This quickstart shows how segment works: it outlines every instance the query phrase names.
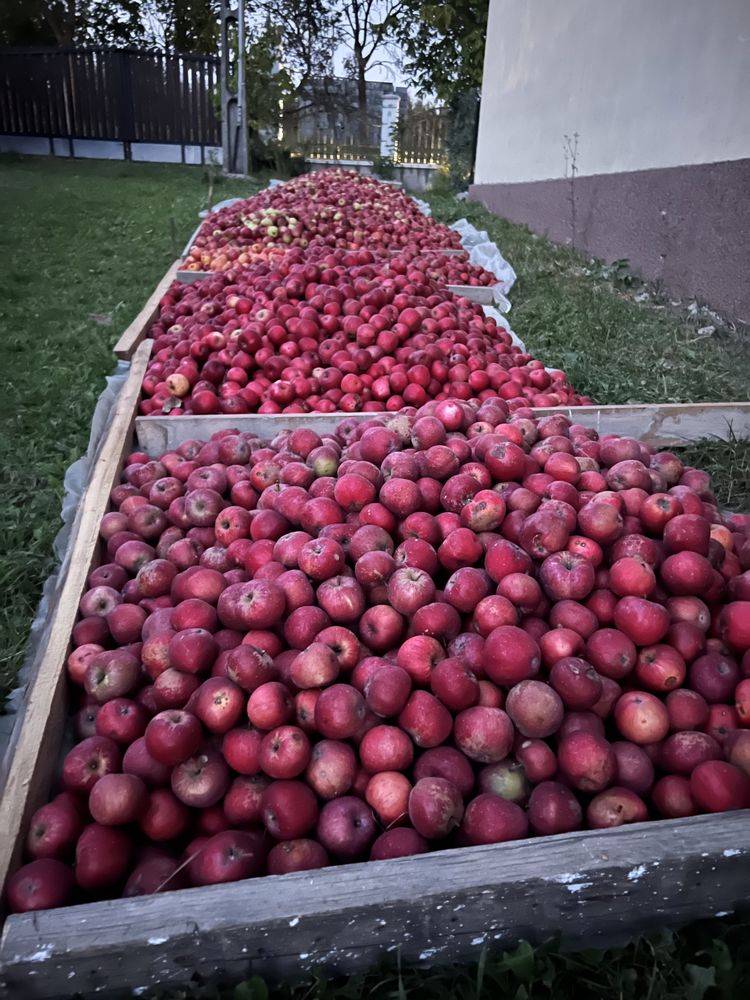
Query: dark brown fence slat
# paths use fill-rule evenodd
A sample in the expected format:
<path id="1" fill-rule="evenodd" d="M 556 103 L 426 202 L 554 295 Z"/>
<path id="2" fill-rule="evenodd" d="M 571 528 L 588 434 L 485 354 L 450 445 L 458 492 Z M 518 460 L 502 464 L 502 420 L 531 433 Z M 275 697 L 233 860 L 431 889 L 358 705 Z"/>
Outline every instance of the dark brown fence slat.
<path id="1" fill-rule="evenodd" d="M 212 97 L 219 80 L 218 59 L 211 56 L 168 54 L 135 50 L 87 47 L 76 49 L 0 49 L 0 134 L 139 142 L 211 145 L 220 143 L 220 131 Z"/>

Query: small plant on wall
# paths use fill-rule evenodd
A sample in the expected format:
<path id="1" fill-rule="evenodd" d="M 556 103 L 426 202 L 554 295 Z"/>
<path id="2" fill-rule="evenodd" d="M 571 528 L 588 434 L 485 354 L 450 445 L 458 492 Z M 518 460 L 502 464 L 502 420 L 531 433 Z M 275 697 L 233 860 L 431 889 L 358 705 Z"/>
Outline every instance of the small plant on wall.
<path id="1" fill-rule="evenodd" d="M 569 181 L 569 196 L 571 235 L 570 240 L 571 246 L 576 247 L 577 229 L 576 177 L 578 173 L 578 161 L 579 133 L 575 131 L 572 135 L 564 134 L 563 139 L 563 149 L 565 164 L 565 176 Z"/>

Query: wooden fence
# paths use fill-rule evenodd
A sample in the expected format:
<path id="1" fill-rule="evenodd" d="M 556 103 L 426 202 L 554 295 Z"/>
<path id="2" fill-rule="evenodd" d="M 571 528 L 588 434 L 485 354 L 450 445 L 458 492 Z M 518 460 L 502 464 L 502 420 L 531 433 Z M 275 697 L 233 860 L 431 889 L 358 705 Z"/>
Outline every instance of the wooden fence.
<path id="1" fill-rule="evenodd" d="M 449 127 L 448 112 L 446 108 L 409 108 L 400 115 L 393 137 L 393 159 L 396 164 L 413 163 L 422 166 L 448 163 L 448 131 Z M 330 160 L 374 160 L 380 155 L 380 145 L 363 145 L 355 135 L 335 135 L 320 128 L 311 138 L 304 140 L 289 136 L 295 152 Z"/>
<path id="2" fill-rule="evenodd" d="M 426 164 L 447 164 L 447 145 L 449 124 L 448 109 L 439 107 L 431 108 L 410 109 L 400 117 L 396 132 L 396 160 L 401 163 Z"/>
<path id="3" fill-rule="evenodd" d="M 0 49 L 0 134 L 22 136 L 173 144 L 220 145 L 220 126 L 215 113 L 213 96 L 219 84 L 219 60 L 213 57 L 146 52 L 132 49 L 86 48 L 78 49 Z"/>

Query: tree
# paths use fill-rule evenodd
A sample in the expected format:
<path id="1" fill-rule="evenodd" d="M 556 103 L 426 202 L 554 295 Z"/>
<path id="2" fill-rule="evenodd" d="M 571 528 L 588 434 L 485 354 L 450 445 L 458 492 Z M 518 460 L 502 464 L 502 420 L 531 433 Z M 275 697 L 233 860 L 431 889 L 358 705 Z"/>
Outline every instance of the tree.
<path id="1" fill-rule="evenodd" d="M 337 19 L 335 7 L 315 0 L 250 0 L 251 24 L 255 11 L 269 23 L 275 25 L 280 29 L 281 35 L 277 49 L 279 61 L 294 79 L 297 88 L 305 85 L 311 78 L 330 73 L 332 68 L 332 53 L 336 44 L 335 30 Z"/>
<path id="2" fill-rule="evenodd" d="M 436 4 L 430 0 L 404 0 L 398 17 L 390 17 L 389 28 L 402 47 L 406 56 L 405 69 L 421 92 L 433 94 L 443 101 L 449 101 L 458 94 L 481 86 L 482 78 L 489 0 L 449 0 L 445 3 Z"/>
<path id="3" fill-rule="evenodd" d="M 108 45 L 136 44 L 144 37 L 144 27 L 141 17 L 139 0 L 117 0 L 113 3 L 106 0 L 6 0 L 0 7 L 0 39 L 4 45 L 47 45 L 66 46 L 95 44 Z"/>
<path id="4" fill-rule="evenodd" d="M 218 53 L 220 0 L 144 0 L 141 4 L 143 22 L 147 27 L 147 43 L 152 47 L 169 52 L 186 53 L 213 54 Z"/>
<path id="5" fill-rule="evenodd" d="M 352 55 L 349 61 L 354 73 L 357 84 L 359 141 L 366 145 L 368 136 L 368 99 L 366 81 L 366 73 L 376 66 L 384 64 L 383 53 L 396 34 L 395 26 L 399 24 L 409 4 L 409 0 L 344 0 L 341 9 L 343 36 L 351 49 Z"/>

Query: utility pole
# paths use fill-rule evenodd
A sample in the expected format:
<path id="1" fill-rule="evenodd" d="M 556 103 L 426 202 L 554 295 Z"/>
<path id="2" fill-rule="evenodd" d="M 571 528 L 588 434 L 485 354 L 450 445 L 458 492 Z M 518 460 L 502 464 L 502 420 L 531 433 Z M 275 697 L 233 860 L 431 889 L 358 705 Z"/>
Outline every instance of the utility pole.
<path id="1" fill-rule="evenodd" d="M 248 144 L 245 69 L 245 0 L 221 0 L 221 86 L 223 169 L 227 173 L 248 176 Z"/>

